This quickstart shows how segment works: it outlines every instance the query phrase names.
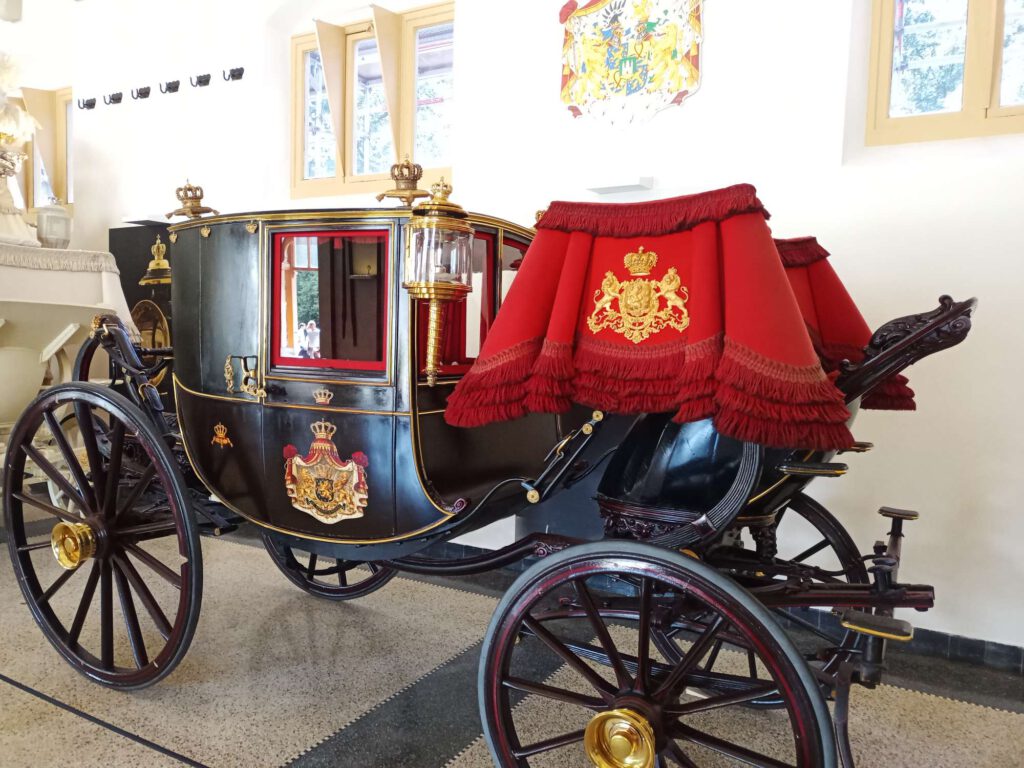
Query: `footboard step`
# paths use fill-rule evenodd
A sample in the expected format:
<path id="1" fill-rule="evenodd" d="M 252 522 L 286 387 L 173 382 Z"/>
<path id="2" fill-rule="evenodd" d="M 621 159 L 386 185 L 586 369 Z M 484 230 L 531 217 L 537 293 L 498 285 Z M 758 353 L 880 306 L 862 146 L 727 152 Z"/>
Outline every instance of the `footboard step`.
<path id="1" fill-rule="evenodd" d="M 841 453 L 866 453 L 874 448 L 874 444 L 870 442 L 866 442 L 858 441 L 848 448 L 838 452 Z"/>
<path id="2" fill-rule="evenodd" d="M 881 516 L 892 519 L 911 521 L 917 520 L 920 514 L 916 511 L 883 506 L 879 508 L 878 512 Z"/>
<path id="3" fill-rule="evenodd" d="M 787 462 L 778 466 L 778 470 L 784 474 L 790 476 L 835 477 L 844 475 L 848 470 L 848 465 L 841 463 L 809 462 Z"/>
<path id="4" fill-rule="evenodd" d="M 841 626 L 854 632 L 883 638 L 899 642 L 907 642 L 913 639 L 914 631 L 913 627 L 909 622 L 891 617 L 877 615 L 859 611 L 849 610 L 842 614 L 840 620 Z"/>

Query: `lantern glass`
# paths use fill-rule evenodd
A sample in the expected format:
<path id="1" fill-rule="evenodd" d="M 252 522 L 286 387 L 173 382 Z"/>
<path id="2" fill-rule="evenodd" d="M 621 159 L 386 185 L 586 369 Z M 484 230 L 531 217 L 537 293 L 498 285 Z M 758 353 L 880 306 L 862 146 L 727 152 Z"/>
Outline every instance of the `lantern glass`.
<path id="1" fill-rule="evenodd" d="M 457 284 L 470 288 L 470 274 L 473 234 L 469 227 L 454 229 L 444 228 L 437 226 L 413 227 L 410 256 L 411 262 L 407 275 L 407 280 L 414 283 L 437 284 L 442 283 Z"/>

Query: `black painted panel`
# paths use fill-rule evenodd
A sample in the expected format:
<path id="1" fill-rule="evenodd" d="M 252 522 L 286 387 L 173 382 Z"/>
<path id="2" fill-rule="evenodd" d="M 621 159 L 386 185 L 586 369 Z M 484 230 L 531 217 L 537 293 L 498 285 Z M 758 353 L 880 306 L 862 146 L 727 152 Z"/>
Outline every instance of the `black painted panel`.
<path id="1" fill-rule="evenodd" d="M 181 382 L 190 389 L 198 390 L 202 387 L 200 362 L 202 345 L 200 326 L 200 307 L 203 300 L 200 237 L 199 230 L 194 228 L 180 231 L 174 244 L 169 247 L 169 259 L 172 265 L 172 302 L 174 325 L 172 342 L 174 349 L 174 371 Z"/>
<path id="2" fill-rule="evenodd" d="M 202 480 L 215 495 L 248 516 L 259 520 L 267 517 L 262 431 L 262 408 L 255 403 L 236 402 L 193 395 L 177 389 L 178 410 L 189 455 Z M 231 445 L 223 445 L 214 441 L 214 426 L 222 423 L 227 430 L 226 439 L 230 440 Z"/>
<path id="3" fill-rule="evenodd" d="M 260 301 L 258 255 L 258 235 L 247 232 L 243 222 L 212 225 L 209 237 L 201 239 L 202 265 L 202 292 L 200 305 L 202 342 L 202 392 L 227 395 L 224 366 L 227 355 L 252 356 L 251 364 L 255 367 L 255 358 L 259 353 L 260 321 Z M 242 364 L 237 360 L 232 363 L 236 373 L 236 393 L 242 377 Z"/>

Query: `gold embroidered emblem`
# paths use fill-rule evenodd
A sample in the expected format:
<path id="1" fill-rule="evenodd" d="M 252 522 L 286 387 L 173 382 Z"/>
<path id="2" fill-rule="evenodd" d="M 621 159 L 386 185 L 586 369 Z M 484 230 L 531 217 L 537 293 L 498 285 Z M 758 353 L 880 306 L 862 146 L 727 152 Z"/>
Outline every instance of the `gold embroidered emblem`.
<path id="1" fill-rule="evenodd" d="M 329 405 L 334 396 L 332 392 L 324 387 L 320 387 L 312 393 L 316 404 L 323 405 Z"/>
<path id="2" fill-rule="evenodd" d="M 221 423 L 219 423 L 214 426 L 214 435 L 211 440 L 211 444 L 220 446 L 221 448 L 228 447 L 233 447 L 233 443 L 228 436 L 228 431 L 226 426 Z"/>
<path id="3" fill-rule="evenodd" d="M 686 287 L 682 285 L 676 268 L 671 266 L 660 280 L 646 279 L 633 279 L 620 282 L 613 272 L 607 271 L 599 289 L 594 294 L 594 309 L 587 321 L 588 328 L 595 334 L 604 329 L 610 329 L 636 344 L 669 327 L 682 331 L 689 326 L 689 316 L 685 304 L 689 297 Z M 632 276 L 639 278 L 649 275 L 657 263 L 657 254 L 646 250 L 641 246 L 637 252 L 631 252 L 624 257 L 624 264 Z"/>
<path id="4" fill-rule="evenodd" d="M 315 438 L 306 457 L 300 456 L 294 445 L 285 446 L 285 486 L 293 507 L 309 514 L 324 523 L 331 524 L 344 520 L 362 517 L 368 502 L 367 468 L 368 460 L 365 454 L 357 451 L 347 460 L 341 460 L 332 439 L 337 427 L 327 421 L 318 421 L 310 426 Z"/>

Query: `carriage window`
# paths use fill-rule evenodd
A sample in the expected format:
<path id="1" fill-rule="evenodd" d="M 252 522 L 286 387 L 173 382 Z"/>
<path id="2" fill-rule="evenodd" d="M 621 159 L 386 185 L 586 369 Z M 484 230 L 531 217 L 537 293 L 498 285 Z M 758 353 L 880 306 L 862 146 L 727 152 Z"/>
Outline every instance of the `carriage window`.
<path id="1" fill-rule="evenodd" d="M 275 322 L 273 330 L 273 364 L 383 371 L 385 366 L 387 257 L 387 233 L 382 231 L 349 231 L 275 236 Z"/>
<path id="2" fill-rule="evenodd" d="M 490 266 L 495 245 L 494 234 L 478 232 L 474 237 L 471 276 L 472 289 L 464 301 L 447 305 L 441 349 L 440 374 L 464 373 L 478 355 L 494 316 L 494 285 L 493 270 Z M 425 368 L 428 310 L 428 302 L 419 302 L 418 317 L 418 353 L 421 372 Z"/>
<path id="3" fill-rule="evenodd" d="M 528 245 L 514 240 L 504 239 L 502 246 L 500 285 L 500 301 L 503 302 L 520 267 Z"/>

